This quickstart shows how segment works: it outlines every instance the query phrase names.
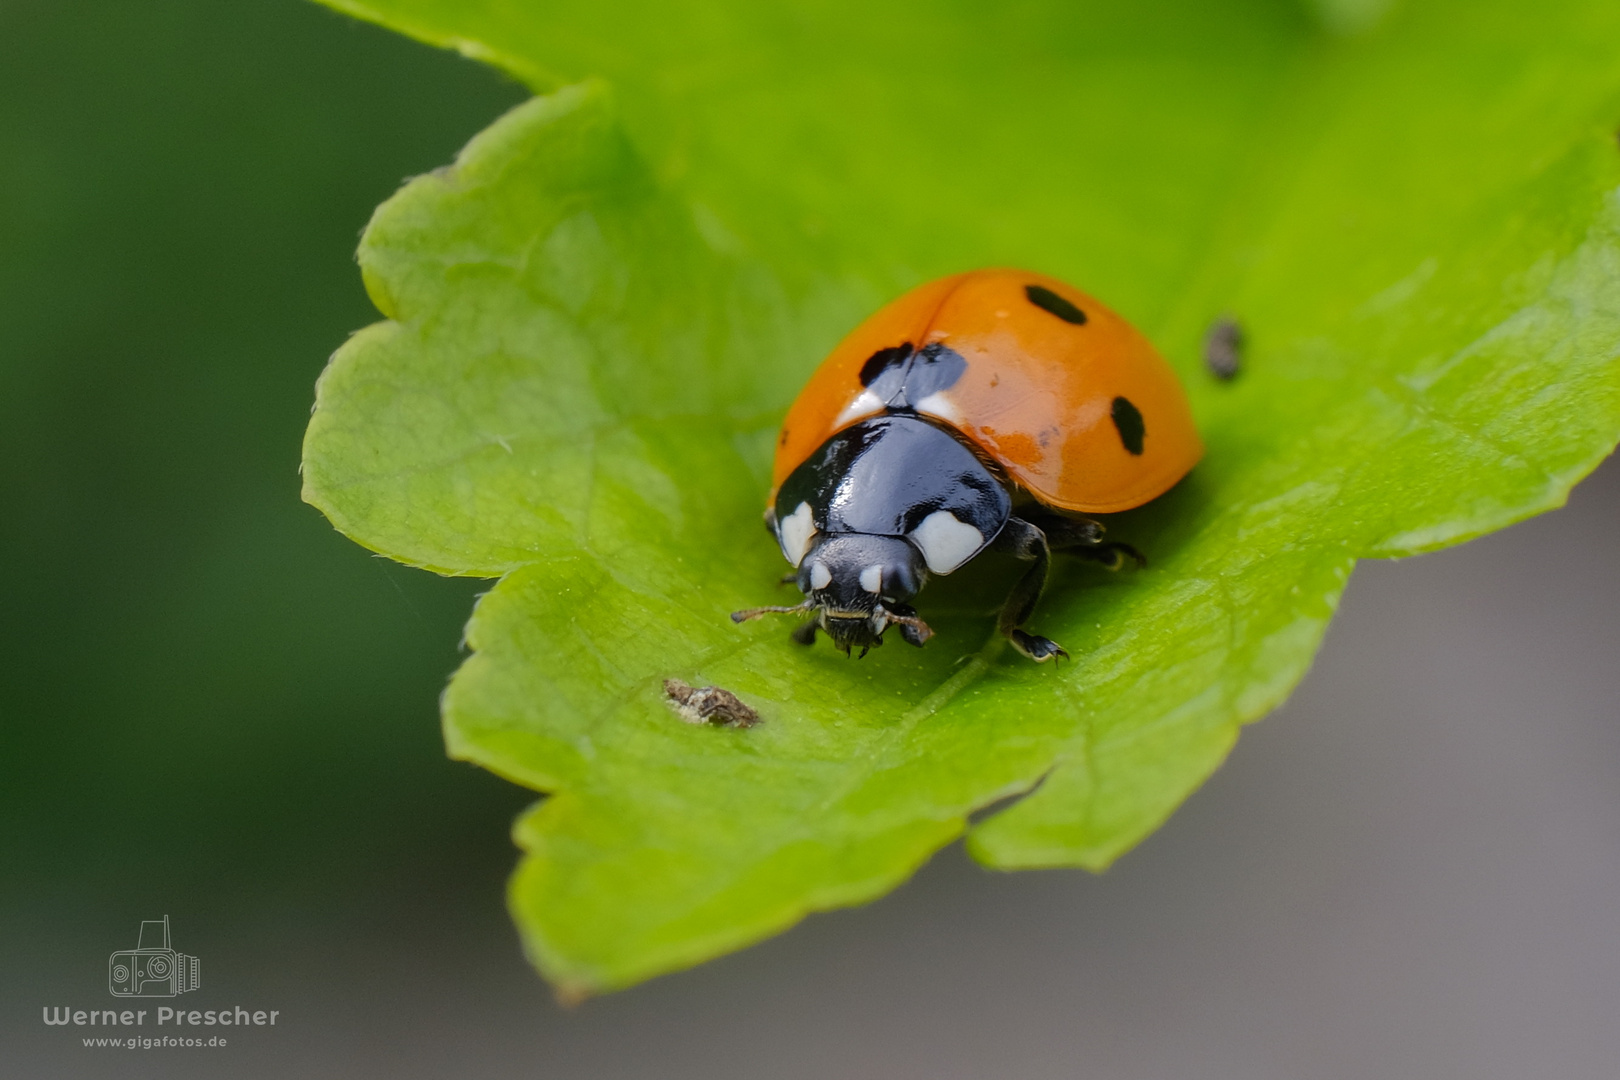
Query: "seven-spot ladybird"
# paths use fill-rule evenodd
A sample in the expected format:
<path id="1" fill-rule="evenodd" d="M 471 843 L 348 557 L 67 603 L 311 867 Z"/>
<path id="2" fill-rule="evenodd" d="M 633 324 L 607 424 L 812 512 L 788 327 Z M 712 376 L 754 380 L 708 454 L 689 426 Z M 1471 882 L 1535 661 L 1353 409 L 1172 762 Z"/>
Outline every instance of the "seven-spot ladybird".
<path id="1" fill-rule="evenodd" d="M 1018 650 L 1036 662 L 1067 655 L 1054 641 L 1022 630 L 1044 587 L 1050 550 L 1068 550 L 1116 569 L 1137 553 L 1127 545 L 1102 542 L 1103 526 L 1081 514 L 1115 512 L 1138 506 L 1165 492 L 1189 471 L 1203 453 L 1185 393 L 1172 369 L 1139 332 L 1096 300 L 1053 278 L 1016 270 L 983 270 L 943 278 L 907 292 L 862 323 L 823 362 L 789 410 L 778 440 L 767 520 L 806 598 L 800 605 L 736 611 L 737 623 L 776 611 L 813 615 L 792 637 L 807 645 L 821 628 L 842 651 L 879 645 L 891 623 L 913 645 L 922 645 L 932 633 L 909 603 L 931 575 L 948 575 L 991 544 L 1033 564 L 1009 594 L 997 623 Z"/>

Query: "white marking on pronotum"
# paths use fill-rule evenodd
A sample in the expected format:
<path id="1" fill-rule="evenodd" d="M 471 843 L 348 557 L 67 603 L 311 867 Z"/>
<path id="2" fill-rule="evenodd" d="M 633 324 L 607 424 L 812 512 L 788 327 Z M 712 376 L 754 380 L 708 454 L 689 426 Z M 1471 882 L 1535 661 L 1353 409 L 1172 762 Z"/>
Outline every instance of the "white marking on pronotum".
<path id="1" fill-rule="evenodd" d="M 881 592 L 882 582 L 882 565 L 873 565 L 865 568 L 861 573 L 859 580 L 861 586 L 865 591 L 876 594 Z"/>
<path id="2" fill-rule="evenodd" d="M 831 582 L 831 574 L 826 565 L 818 561 L 811 565 L 810 583 L 813 590 L 825 589 Z"/>
<path id="3" fill-rule="evenodd" d="M 884 402 L 869 390 L 863 390 L 834 420 L 833 427 L 841 427 L 857 419 L 879 411 L 884 407 Z"/>
<path id="4" fill-rule="evenodd" d="M 933 416 L 949 423 L 956 424 L 960 421 L 960 415 L 944 392 L 936 392 L 925 397 L 915 404 L 916 411 L 923 414 Z"/>
<path id="5" fill-rule="evenodd" d="M 798 567 L 808 550 L 812 538 L 815 532 L 812 511 L 808 502 L 801 502 L 791 515 L 778 522 L 778 538 L 784 555 L 793 566 Z"/>
<path id="6" fill-rule="evenodd" d="M 948 574 L 958 567 L 983 546 L 985 537 L 974 527 L 962 522 L 948 511 L 940 510 L 932 513 L 921 522 L 911 535 L 921 550 L 930 570 L 937 574 Z"/>

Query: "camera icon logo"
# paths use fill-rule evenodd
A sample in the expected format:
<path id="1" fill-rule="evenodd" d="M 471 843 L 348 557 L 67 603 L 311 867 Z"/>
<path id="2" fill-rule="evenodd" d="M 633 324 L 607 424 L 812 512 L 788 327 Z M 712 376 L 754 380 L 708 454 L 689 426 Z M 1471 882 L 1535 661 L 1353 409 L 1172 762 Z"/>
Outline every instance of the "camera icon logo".
<path id="1" fill-rule="evenodd" d="M 168 915 L 161 920 L 142 921 L 137 949 L 114 952 L 109 958 L 109 993 L 121 997 L 172 997 L 200 988 L 200 961 L 196 957 L 175 951 L 171 946 Z"/>

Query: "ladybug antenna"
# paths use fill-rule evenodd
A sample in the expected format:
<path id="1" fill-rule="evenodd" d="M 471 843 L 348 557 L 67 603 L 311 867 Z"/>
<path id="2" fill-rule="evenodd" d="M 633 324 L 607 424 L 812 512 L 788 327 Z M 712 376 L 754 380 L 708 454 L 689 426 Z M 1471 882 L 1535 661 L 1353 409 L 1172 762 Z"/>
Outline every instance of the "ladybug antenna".
<path id="1" fill-rule="evenodd" d="M 740 623 L 754 619 L 766 614 L 781 613 L 802 613 L 812 610 L 816 606 L 808 597 L 803 603 L 792 606 L 767 606 L 733 612 L 730 617 L 734 623 Z"/>

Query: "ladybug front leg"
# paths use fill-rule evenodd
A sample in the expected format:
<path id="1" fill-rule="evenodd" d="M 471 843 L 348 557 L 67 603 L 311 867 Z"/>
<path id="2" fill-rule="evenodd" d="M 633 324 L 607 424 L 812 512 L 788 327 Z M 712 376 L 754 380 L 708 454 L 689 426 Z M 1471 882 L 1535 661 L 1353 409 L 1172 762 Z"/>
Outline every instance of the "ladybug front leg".
<path id="1" fill-rule="evenodd" d="M 996 545 L 1019 559 L 1034 562 L 1014 587 L 1003 606 L 998 621 L 998 627 L 1016 649 L 1032 660 L 1043 662 L 1056 656 L 1068 658 L 1068 653 L 1050 639 L 1025 632 L 1020 627 L 1031 615 L 1044 587 L 1050 556 L 1046 534 L 1038 527 L 1018 517 L 1010 517 L 997 537 Z"/>

